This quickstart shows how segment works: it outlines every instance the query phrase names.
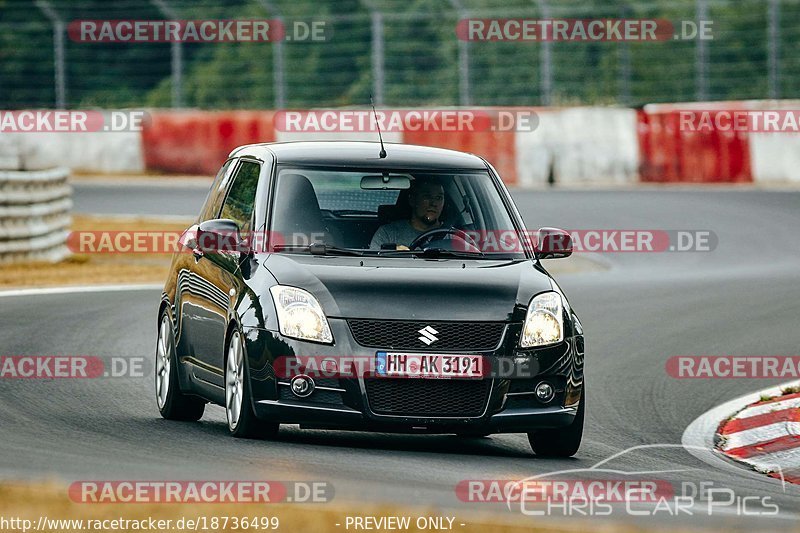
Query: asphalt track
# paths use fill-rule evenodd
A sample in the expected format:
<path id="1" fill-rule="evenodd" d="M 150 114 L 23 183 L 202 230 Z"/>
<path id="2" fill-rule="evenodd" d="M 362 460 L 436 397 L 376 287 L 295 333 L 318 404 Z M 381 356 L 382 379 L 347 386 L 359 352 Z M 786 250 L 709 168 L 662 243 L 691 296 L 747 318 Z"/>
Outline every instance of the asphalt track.
<path id="1" fill-rule="evenodd" d="M 132 181 L 123 184 L 97 180 L 73 182 L 73 212 L 82 214 L 139 215 L 147 216 L 160 215 L 187 217 L 196 217 L 211 185 L 211 181 L 204 183 L 200 180 L 190 180 L 192 185 L 182 185 L 179 178 L 161 181 L 156 178 Z"/>
<path id="2" fill-rule="evenodd" d="M 84 480 L 149 479 L 224 479 L 323 480 L 333 482 L 337 501 L 377 501 L 452 509 L 454 514 L 491 510 L 502 515 L 519 514 L 519 508 L 461 503 L 453 488 L 463 479 L 515 479 L 566 469 L 583 469 L 630 447 L 647 444 L 680 444 L 683 431 L 697 416 L 723 402 L 755 390 L 779 384 L 774 380 L 678 380 L 667 376 L 663 364 L 673 354 L 796 355 L 800 344 L 798 313 L 800 250 L 800 192 L 741 190 L 644 190 L 626 191 L 512 191 L 528 226 L 558 226 L 573 229 L 689 229 L 714 231 L 720 243 L 713 252 L 603 254 L 610 270 L 563 275 L 557 278 L 585 325 L 589 405 L 584 442 L 575 459 L 561 460 L 535 458 L 522 434 L 473 439 L 444 436 L 390 435 L 283 428 L 277 441 L 243 441 L 228 437 L 222 407 L 209 407 L 201 423 L 168 422 L 159 418 L 153 395 L 152 370 L 158 290 L 8 297 L 0 299 L 0 345 L 4 355 L 84 354 L 102 356 L 147 357 L 149 374 L 143 379 L 51 380 L 0 380 L 0 474 L 3 478 Z M 656 447 L 625 453 L 608 466 L 625 472 L 675 470 L 682 472 L 649 474 L 678 486 L 683 482 L 732 489 L 738 497 L 768 497 L 781 508 L 779 516 L 742 517 L 734 512 L 707 514 L 701 509 L 691 516 L 633 517 L 618 509 L 609 519 L 642 525 L 786 530 L 797 527 L 800 510 L 800 486 L 786 486 L 742 469 L 718 469 L 703 463 L 681 448 Z M 108 191 L 99 212 L 134 213 L 152 197 L 152 191 L 138 187 L 121 195 Z M 194 214 L 204 194 L 171 188 L 166 214 Z M 568 479 L 597 479 L 591 472 L 576 472 Z M 76 205 L 91 203 L 78 188 Z"/>

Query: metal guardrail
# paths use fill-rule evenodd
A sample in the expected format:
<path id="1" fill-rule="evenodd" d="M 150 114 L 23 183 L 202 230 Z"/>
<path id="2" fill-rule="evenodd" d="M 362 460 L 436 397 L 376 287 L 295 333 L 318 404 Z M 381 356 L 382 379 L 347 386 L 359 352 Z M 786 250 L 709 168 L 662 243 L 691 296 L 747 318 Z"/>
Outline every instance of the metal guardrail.
<path id="1" fill-rule="evenodd" d="M 54 169 L 32 171 L 0 170 L 0 264 L 13 262 L 40 261 L 57 262 L 69 254 L 66 244 L 71 217 L 72 199 L 72 190 L 68 182 L 70 171 L 66 168 L 52 168 Z"/>

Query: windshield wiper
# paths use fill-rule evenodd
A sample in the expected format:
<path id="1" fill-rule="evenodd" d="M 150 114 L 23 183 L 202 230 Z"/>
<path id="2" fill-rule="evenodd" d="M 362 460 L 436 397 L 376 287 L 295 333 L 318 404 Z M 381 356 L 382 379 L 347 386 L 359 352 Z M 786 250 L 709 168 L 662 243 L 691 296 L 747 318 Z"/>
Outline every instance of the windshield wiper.
<path id="1" fill-rule="evenodd" d="M 432 247 L 430 248 L 426 248 L 422 250 L 416 250 L 424 257 L 433 257 L 431 258 L 446 257 L 467 258 L 486 257 L 482 251 L 455 250 L 437 247 Z"/>
<path id="2" fill-rule="evenodd" d="M 362 210 L 348 209 L 342 210 L 332 210 L 331 212 L 338 216 L 369 216 L 377 219 L 377 213 L 373 211 Z"/>
<path id="3" fill-rule="evenodd" d="M 412 255 L 427 258 L 438 258 L 442 257 L 453 258 L 473 259 L 486 257 L 485 253 L 478 251 L 470 251 L 452 250 L 444 248 L 435 247 L 431 248 L 407 250 L 380 250 L 378 253 L 379 256 L 399 256 Z"/>
<path id="4" fill-rule="evenodd" d="M 337 247 L 323 243 L 316 243 L 309 245 L 277 245 L 273 248 L 276 252 L 283 251 L 306 251 L 313 255 L 330 255 L 353 256 L 363 256 L 363 252 L 353 249 Z"/>

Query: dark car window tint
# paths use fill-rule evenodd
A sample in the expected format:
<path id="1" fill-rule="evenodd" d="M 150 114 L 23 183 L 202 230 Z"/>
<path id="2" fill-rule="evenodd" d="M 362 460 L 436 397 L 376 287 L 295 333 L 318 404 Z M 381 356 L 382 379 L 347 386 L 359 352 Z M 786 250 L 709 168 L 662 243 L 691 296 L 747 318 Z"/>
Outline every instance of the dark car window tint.
<path id="1" fill-rule="evenodd" d="M 235 175 L 227 197 L 222 207 L 220 218 L 234 220 L 243 229 L 249 229 L 250 221 L 254 206 L 254 200 L 260 172 L 260 165 L 252 162 L 243 161 L 240 165 Z"/>
<path id="2" fill-rule="evenodd" d="M 319 203 L 320 209 L 334 211 L 360 211 L 376 213 L 380 205 L 394 204 L 397 200 L 400 191 L 394 190 L 365 191 L 360 188 L 361 179 L 365 173 L 354 173 L 319 171 L 305 172 L 314 189 Z"/>
<path id="3" fill-rule="evenodd" d="M 230 176 L 235 167 L 235 160 L 228 160 L 221 168 L 217 174 L 207 197 L 199 219 L 203 221 L 216 218 L 221 206 Z"/>
<path id="4" fill-rule="evenodd" d="M 382 240 L 391 244 L 408 246 L 421 232 L 410 225 L 412 214 L 411 195 L 412 189 L 400 190 L 366 189 L 361 186 L 364 175 L 401 174 L 421 183 L 432 182 L 442 186 L 443 198 L 439 219 L 442 228 L 473 232 L 471 237 L 486 255 L 497 254 L 525 257 L 521 248 L 499 247 L 497 240 L 511 232 L 512 244 L 516 228 L 496 186 L 487 171 L 396 171 L 305 168 L 288 166 L 279 168 L 271 226 L 272 230 L 291 243 L 304 243 L 321 242 L 336 247 L 375 251 Z M 397 242 L 386 239 L 403 239 Z"/>

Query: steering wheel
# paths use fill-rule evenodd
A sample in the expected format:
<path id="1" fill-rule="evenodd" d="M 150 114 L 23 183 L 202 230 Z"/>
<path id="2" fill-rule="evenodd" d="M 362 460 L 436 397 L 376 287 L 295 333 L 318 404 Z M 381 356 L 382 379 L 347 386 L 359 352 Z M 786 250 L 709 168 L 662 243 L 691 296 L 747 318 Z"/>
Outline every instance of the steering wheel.
<path id="1" fill-rule="evenodd" d="M 435 240 L 458 240 L 463 241 L 463 251 L 483 254 L 478 246 L 477 242 L 468 234 L 462 230 L 451 227 L 445 228 L 435 228 L 427 231 L 421 234 L 412 241 L 409 246 L 410 249 L 424 249 L 426 245 Z"/>

